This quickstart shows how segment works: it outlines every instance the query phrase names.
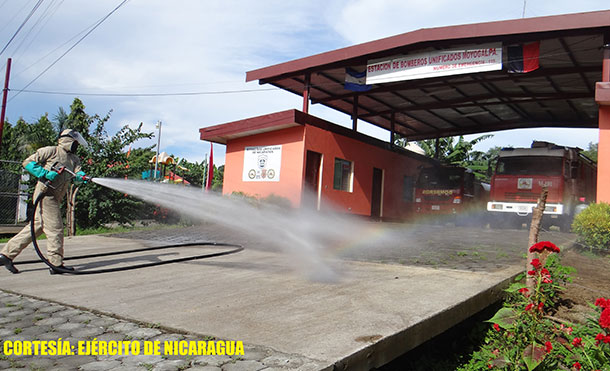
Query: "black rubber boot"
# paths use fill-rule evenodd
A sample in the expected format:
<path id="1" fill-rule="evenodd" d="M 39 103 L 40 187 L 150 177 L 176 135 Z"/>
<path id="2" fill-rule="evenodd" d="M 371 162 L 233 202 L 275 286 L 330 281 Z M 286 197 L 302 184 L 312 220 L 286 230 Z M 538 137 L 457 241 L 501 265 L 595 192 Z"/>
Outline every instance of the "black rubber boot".
<path id="1" fill-rule="evenodd" d="M 51 275 L 59 274 L 63 274 L 64 272 L 59 271 L 54 268 L 50 268 L 49 271 Z M 56 268 L 60 268 L 71 271 L 74 271 L 74 268 L 70 266 L 66 266 L 62 264 Z"/>
<path id="2" fill-rule="evenodd" d="M 11 259 L 2 254 L 0 254 L 0 264 L 4 265 L 8 271 L 9 269 L 9 271 L 14 274 L 18 274 L 20 272 L 19 271 L 14 265 Z"/>

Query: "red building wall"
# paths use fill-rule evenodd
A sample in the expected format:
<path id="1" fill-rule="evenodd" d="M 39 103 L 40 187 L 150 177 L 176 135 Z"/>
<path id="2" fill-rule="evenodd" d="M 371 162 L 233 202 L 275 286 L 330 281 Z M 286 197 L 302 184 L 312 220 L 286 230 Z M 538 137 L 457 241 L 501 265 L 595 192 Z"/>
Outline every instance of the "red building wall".
<path id="1" fill-rule="evenodd" d="M 227 140 L 223 194 L 240 192 L 259 197 L 265 197 L 271 194 L 289 199 L 294 206 L 299 207 L 303 202 L 304 182 L 307 150 L 322 154 L 321 179 L 319 192 L 321 209 L 331 209 L 366 216 L 371 215 L 371 199 L 373 187 L 373 167 L 383 171 L 381 216 L 385 219 L 404 219 L 410 216 L 412 208 L 412 201 L 403 198 L 404 176 L 410 176 L 414 182 L 418 172 L 418 166 L 429 164 L 431 160 L 419 155 L 406 155 L 406 151 L 392 151 L 382 147 L 390 144 L 374 139 L 363 141 L 361 133 L 352 137 L 351 130 L 328 123 L 322 125 L 310 115 L 308 120 L 316 125 L 303 124 Z M 244 156 L 244 147 L 282 145 L 280 182 L 255 182 L 243 180 Z M 353 187 L 351 192 L 333 189 L 335 157 L 353 162 Z M 308 198 L 307 200 L 310 206 L 314 205 Z"/>
<path id="2" fill-rule="evenodd" d="M 235 139 L 227 142 L 224 179 L 223 184 L 223 194 L 230 194 L 234 192 L 242 192 L 252 196 L 265 197 L 272 194 L 289 199 L 294 206 L 300 206 L 303 174 L 303 166 L 304 144 L 303 140 L 304 126 L 298 126 L 285 129 Z M 244 148 L 251 146 L 269 146 L 272 145 L 282 145 L 282 159 L 280 173 L 280 182 L 267 181 L 263 182 L 243 182 Z"/>
<path id="3" fill-rule="evenodd" d="M 418 172 L 418 166 L 428 163 L 416 159 L 347 137 L 308 124 L 305 129 L 305 149 L 318 152 L 323 154 L 322 186 L 321 190 L 322 208 L 330 203 L 341 211 L 367 216 L 371 214 L 371 199 L 373 183 L 373 168 L 383 169 L 383 180 L 382 217 L 389 219 L 403 219 L 408 217 L 412 208 L 412 201 L 403 200 L 404 176 L 412 176 L 414 181 Z M 354 167 L 353 192 L 348 192 L 333 189 L 334 163 L 336 157 L 353 162 Z"/>

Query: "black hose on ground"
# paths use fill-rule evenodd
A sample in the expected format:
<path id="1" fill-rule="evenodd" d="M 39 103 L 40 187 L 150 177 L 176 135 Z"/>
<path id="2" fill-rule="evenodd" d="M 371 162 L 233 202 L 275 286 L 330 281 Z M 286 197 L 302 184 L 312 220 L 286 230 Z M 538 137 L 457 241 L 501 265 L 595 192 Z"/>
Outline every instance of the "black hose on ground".
<path id="1" fill-rule="evenodd" d="M 112 268 L 89 270 L 71 270 L 51 264 L 41 251 L 36 240 L 35 229 L 35 220 L 37 208 L 41 201 L 47 195 L 43 191 L 36 199 L 34 203 L 32 217 L 30 224 L 31 235 L 34 248 L 40 260 L 52 269 L 59 273 L 71 274 L 75 275 L 94 274 L 115 272 L 143 268 L 166 264 L 175 263 L 208 258 L 232 254 L 242 251 L 244 248 L 240 245 L 224 243 L 210 242 L 194 242 L 178 244 L 173 244 L 153 247 L 143 248 L 114 252 L 110 252 L 76 256 L 65 258 L 63 260 L 70 260 L 99 257 L 147 251 L 182 247 L 195 246 L 231 247 L 231 249 L 219 252 L 212 253 L 148 263 Z M 39 263 L 40 261 L 36 260 L 19 262 L 19 264 L 28 264 Z"/>

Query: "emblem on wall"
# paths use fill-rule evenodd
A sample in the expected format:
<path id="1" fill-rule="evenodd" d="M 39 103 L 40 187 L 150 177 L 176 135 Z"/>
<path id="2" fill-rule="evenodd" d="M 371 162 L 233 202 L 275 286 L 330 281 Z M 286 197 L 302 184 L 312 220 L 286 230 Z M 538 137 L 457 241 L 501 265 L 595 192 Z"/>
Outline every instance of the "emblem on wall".
<path id="1" fill-rule="evenodd" d="M 242 181 L 279 181 L 280 177 L 281 155 L 282 145 L 276 145 L 274 146 L 265 146 L 245 147 L 244 152 L 244 164 Z"/>

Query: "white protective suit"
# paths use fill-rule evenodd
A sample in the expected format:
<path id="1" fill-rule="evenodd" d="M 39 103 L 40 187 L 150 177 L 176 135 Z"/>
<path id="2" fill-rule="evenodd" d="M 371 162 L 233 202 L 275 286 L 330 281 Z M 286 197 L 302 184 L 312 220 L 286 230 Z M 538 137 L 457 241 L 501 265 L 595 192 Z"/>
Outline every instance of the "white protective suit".
<path id="1" fill-rule="evenodd" d="M 63 245 L 64 241 L 63 224 L 60 206 L 62 201 L 66 194 L 72 179 L 72 175 L 65 171 L 57 175 L 55 179 L 50 183 L 52 187 L 48 187 L 41 182 L 37 183 L 32 200 L 36 200 L 41 193 L 46 192 L 46 194 L 39 204 L 35 216 L 35 233 L 37 238 L 44 232 L 47 238 L 46 246 L 47 250 L 47 258 L 52 265 L 63 266 Z M 41 148 L 22 162 L 24 167 L 33 161 L 50 171 L 53 166 L 58 167 L 62 166 L 74 173 L 80 171 L 80 161 L 76 154 L 70 151 L 76 139 L 61 135 L 58 141 L 58 145 Z M 5 245 L 0 253 L 12 260 L 26 247 L 32 242 L 31 227 L 27 225 Z"/>

